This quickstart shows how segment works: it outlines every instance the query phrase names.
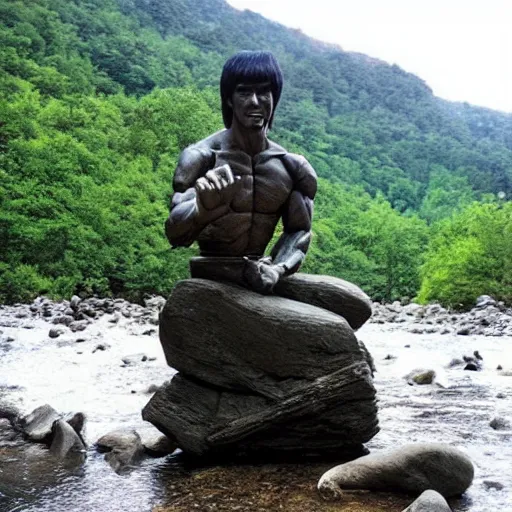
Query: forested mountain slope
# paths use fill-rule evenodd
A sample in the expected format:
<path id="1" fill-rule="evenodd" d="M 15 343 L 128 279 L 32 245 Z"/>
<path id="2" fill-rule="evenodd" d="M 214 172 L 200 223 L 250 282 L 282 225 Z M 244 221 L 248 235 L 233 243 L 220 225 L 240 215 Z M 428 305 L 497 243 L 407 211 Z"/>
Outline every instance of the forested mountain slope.
<path id="1" fill-rule="evenodd" d="M 306 155 L 322 178 L 315 221 L 315 240 L 305 271 L 329 273 L 357 281 L 376 299 L 389 300 L 418 294 L 424 253 L 430 255 L 428 275 L 423 275 L 422 299 L 458 304 L 459 288 L 447 290 L 432 278 L 435 247 L 426 243 L 435 238 L 437 246 L 450 217 L 477 200 L 485 203 L 474 207 L 494 209 L 493 219 L 501 219 L 496 236 L 502 239 L 510 225 L 510 203 L 496 200 L 491 194 L 512 195 L 512 116 L 435 98 L 425 82 L 395 66 L 310 39 L 254 13 L 237 11 L 222 0 L 28 0 L 21 2 L 1 0 L 0 5 L 0 205 L 0 300 L 20 300 L 45 291 L 57 296 L 73 293 L 119 293 L 136 297 L 145 292 L 166 293 L 175 279 L 185 276 L 188 251 L 169 251 L 161 229 L 167 206 L 166 198 L 177 155 L 183 147 L 221 127 L 217 84 L 224 58 L 241 49 L 270 49 L 277 55 L 285 75 L 285 89 L 277 113 L 272 137 L 290 149 Z M 479 251 L 461 249 L 467 256 L 482 253 L 482 260 L 467 268 L 482 268 L 484 274 L 462 303 L 485 291 L 510 300 L 507 277 L 487 274 L 489 257 L 499 269 L 510 265 L 510 259 L 490 253 L 481 237 L 474 235 Z M 460 231 L 469 224 L 459 222 L 459 232 L 446 241 L 472 236 Z"/>

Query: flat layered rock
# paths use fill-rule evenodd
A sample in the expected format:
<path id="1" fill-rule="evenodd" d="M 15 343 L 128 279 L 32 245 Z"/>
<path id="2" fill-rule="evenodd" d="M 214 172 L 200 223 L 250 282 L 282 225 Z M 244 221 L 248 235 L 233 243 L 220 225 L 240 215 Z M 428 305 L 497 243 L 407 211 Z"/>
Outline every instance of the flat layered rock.
<path id="1" fill-rule="evenodd" d="M 277 296 L 263 296 L 235 285 L 203 279 L 188 279 L 178 283 L 160 315 L 160 338 L 168 364 L 180 372 L 225 390 L 250 392 L 274 399 L 281 398 L 304 380 L 311 381 L 357 362 L 364 361 L 365 357 L 349 323 L 341 316 L 315 306 Z"/>
<path id="2" fill-rule="evenodd" d="M 365 362 L 360 362 L 309 382 L 305 381 L 278 401 L 258 395 L 236 393 L 214 388 L 179 374 L 174 377 L 171 382 L 157 392 L 143 410 L 143 418 L 152 423 L 165 435 L 176 440 L 179 447 L 185 451 L 197 455 L 225 452 L 247 453 L 263 451 L 277 453 L 296 452 L 314 454 L 332 453 L 332 450 L 349 450 L 371 439 L 378 431 L 377 410 L 375 400 L 375 393 L 368 366 Z"/>

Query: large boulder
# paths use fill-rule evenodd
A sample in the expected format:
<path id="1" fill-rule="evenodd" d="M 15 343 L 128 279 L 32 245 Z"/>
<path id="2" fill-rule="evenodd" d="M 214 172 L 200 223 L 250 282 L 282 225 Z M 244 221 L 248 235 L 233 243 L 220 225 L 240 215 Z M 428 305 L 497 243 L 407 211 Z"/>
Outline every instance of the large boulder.
<path id="1" fill-rule="evenodd" d="M 160 338 L 168 364 L 180 372 L 170 382 L 157 391 L 143 411 L 143 416 L 183 450 L 196 455 L 235 453 L 239 454 L 258 453 L 280 454 L 290 452 L 315 455 L 336 452 L 355 453 L 378 432 L 377 409 L 372 379 L 373 361 L 364 344 L 356 339 L 353 328 L 361 325 L 371 312 L 369 302 L 357 288 L 341 281 L 320 276 L 306 276 L 288 280 L 276 293 L 287 294 L 290 298 L 277 295 L 263 296 L 232 282 L 195 278 L 178 282 L 160 315 Z"/>
<path id="2" fill-rule="evenodd" d="M 277 296 L 263 296 L 235 285 L 202 279 L 188 279 L 178 283 L 160 315 L 160 338 L 168 364 L 183 374 L 192 376 L 210 384 L 234 391 L 248 391 L 272 398 L 281 398 L 294 387 L 300 386 L 303 380 L 311 381 L 362 360 L 361 349 L 352 329 L 344 318 L 318 307 Z"/>

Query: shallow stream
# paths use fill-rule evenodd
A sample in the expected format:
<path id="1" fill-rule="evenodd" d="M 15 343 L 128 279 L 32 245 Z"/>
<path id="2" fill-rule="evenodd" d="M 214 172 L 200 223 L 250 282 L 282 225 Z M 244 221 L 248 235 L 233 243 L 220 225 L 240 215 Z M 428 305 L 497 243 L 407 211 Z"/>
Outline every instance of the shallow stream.
<path id="1" fill-rule="evenodd" d="M 493 417 L 502 416 L 512 420 L 512 376 L 497 375 L 496 365 L 512 369 L 512 338 L 408 333 L 403 326 L 370 324 L 360 330 L 359 335 L 373 355 L 377 366 L 375 379 L 379 400 L 380 433 L 367 445 L 373 451 L 396 447 L 406 443 L 436 441 L 450 443 L 468 453 L 477 468 L 474 483 L 462 499 L 452 504 L 455 511 L 487 512 L 494 511 L 512 512 L 512 430 L 492 430 L 489 424 Z M 116 325 L 108 323 L 106 314 L 81 333 L 63 335 L 55 339 L 47 337 L 51 325 L 41 319 L 15 319 L 10 308 L 2 308 L 0 315 L 0 403 L 8 402 L 27 412 L 47 402 L 60 412 L 83 411 L 88 419 L 85 435 L 90 446 L 103 434 L 118 428 L 132 428 L 142 433 L 151 431 L 152 427 L 142 421 L 140 411 L 150 397 L 145 391 L 152 384 L 161 384 L 172 376 L 173 370 L 166 366 L 154 326 L 142 325 L 124 318 Z M 0 511 L 55 512 L 66 511 L 113 512 L 150 511 L 159 504 L 172 504 L 173 486 L 183 469 L 177 457 L 144 460 L 140 467 L 121 475 L 114 473 L 101 454 L 90 448 L 84 465 L 72 468 L 51 464 L 46 452 L 34 444 L 34 456 L 29 460 L 14 450 L 3 453 L 0 445 Z M 478 349 L 484 358 L 484 369 L 479 372 L 464 371 L 461 367 L 448 369 L 447 365 L 452 358 L 471 353 Z M 414 368 L 434 368 L 437 373 L 437 385 L 409 386 L 403 377 Z M 133 353 L 145 353 L 149 360 L 129 366 L 123 365 L 122 358 Z M 106 350 L 93 350 L 100 344 L 109 344 Z M 211 510 L 200 503 L 196 510 Z M 490 482 L 500 483 L 503 488 L 498 490 Z"/>

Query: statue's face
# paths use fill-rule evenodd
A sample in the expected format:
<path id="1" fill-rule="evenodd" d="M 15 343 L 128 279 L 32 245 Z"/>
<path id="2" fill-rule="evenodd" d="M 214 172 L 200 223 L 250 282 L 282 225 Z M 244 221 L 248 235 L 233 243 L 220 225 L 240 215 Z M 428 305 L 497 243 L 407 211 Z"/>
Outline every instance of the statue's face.
<path id="1" fill-rule="evenodd" d="M 253 84 L 247 83 L 241 83 L 236 86 L 232 97 L 230 106 L 232 107 L 234 120 L 236 119 L 237 123 L 243 127 L 249 129 L 261 129 L 267 126 L 273 111 L 273 98 L 270 86 L 270 82 Z"/>

